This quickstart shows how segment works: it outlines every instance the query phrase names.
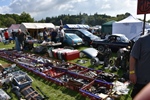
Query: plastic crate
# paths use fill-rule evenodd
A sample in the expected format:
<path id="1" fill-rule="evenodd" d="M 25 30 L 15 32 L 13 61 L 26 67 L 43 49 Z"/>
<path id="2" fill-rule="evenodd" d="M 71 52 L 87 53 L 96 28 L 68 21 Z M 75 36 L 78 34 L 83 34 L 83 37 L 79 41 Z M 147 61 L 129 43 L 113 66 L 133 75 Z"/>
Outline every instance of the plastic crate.
<path id="1" fill-rule="evenodd" d="M 32 80 L 29 76 L 25 74 L 26 75 L 20 75 L 13 78 L 13 84 L 17 86 L 21 89 L 27 86 L 30 86 L 32 84 Z"/>
<path id="2" fill-rule="evenodd" d="M 60 81 L 62 81 L 64 86 L 70 89 L 80 91 L 78 90 L 84 86 L 84 85 L 88 84 L 92 81 L 94 81 L 92 79 L 82 76 L 78 74 L 68 72 L 64 72 L 66 73 L 53 77 L 54 78 Z"/>
<path id="3" fill-rule="evenodd" d="M 112 91 L 113 85 L 113 84 L 106 82 L 98 80 L 93 80 L 93 81 L 79 90 L 82 95 L 91 99 L 92 100 L 104 100 L 108 97 L 109 97 Z M 104 97 L 102 97 L 103 94 Z"/>

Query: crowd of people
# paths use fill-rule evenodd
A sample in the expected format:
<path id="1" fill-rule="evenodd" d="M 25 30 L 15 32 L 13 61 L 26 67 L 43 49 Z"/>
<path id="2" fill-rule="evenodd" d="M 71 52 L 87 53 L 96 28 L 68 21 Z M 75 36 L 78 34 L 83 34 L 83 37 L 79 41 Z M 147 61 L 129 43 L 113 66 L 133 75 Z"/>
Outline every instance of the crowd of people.
<path id="1" fill-rule="evenodd" d="M 38 34 L 37 32 L 36 37 L 33 33 L 31 36 L 29 31 L 28 33 L 28 30 L 22 31 L 21 29 L 15 30 L 11 30 L 11 32 L 7 32 L 9 31 L 7 29 L 3 31 L 0 32 L 1 41 L 3 42 L 4 41 L 8 41 L 8 43 L 13 42 L 15 45 L 15 49 L 19 51 L 24 49 L 24 46 L 26 41 L 28 37 L 29 36 L 33 38 L 35 38 L 39 40 L 40 41 L 44 41 L 49 42 L 47 41 L 52 41 L 56 43 L 57 42 L 61 42 L 63 46 L 64 36 L 65 38 L 65 33 L 63 29 L 63 26 L 60 26 L 59 29 L 52 29 L 54 28 L 49 29 L 45 27 L 44 26 L 43 30 L 38 30 Z"/>
<path id="2" fill-rule="evenodd" d="M 51 29 L 44 28 L 43 32 L 39 31 L 38 38 L 39 36 L 39 40 L 49 41 L 58 42 L 58 41 L 63 43 L 65 35 L 65 33 L 63 29 L 63 25 L 62 27 L 61 25 L 59 29 L 55 29 L 51 28 Z M 49 37 L 50 37 L 50 38 L 49 39 Z"/>

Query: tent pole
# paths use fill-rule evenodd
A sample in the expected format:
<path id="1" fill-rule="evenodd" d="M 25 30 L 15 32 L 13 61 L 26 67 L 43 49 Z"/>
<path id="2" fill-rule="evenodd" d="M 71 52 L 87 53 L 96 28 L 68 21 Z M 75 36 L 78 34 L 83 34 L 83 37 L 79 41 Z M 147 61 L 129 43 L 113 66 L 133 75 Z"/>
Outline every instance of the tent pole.
<path id="1" fill-rule="evenodd" d="M 141 35 L 144 35 L 145 25 L 146 18 L 146 14 L 144 14 L 144 20 L 143 27 L 143 31 Z"/>

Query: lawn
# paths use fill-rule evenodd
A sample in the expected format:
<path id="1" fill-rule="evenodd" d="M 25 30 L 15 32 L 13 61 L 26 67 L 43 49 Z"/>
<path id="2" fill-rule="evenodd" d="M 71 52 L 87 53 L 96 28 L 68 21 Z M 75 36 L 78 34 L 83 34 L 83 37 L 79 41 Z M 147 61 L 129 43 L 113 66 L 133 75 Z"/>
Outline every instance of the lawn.
<path id="1" fill-rule="evenodd" d="M 62 86 L 59 86 L 55 84 L 44 80 L 29 72 L 27 72 L 33 80 L 32 86 L 34 86 L 32 87 L 38 91 L 36 88 L 36 86 L 39 86 L 42 91 L 43 91 L 45 95 L 49 97 L 49 99 L 47 100 L 89 100 L 89 98 L 86 98 L 82 96 L 77 92 L 66 88 Z M 86 59 L 88 62 L 82 65 L 84 66 L 96 69 L 102 69 L 102 68 L 101 64 L 100 66 L 91 66 L 89 62 L 89 59 L 87 58 L 83 58 Z M 5 45 L 2 43 L 0 43 L 0 48 L 5 48 L 10 49 L 15 46 L 13 45 L 15 44 L 10 43 L 10 44 Z M 121 96 L 122 97 L 117 100 L 131 100 L 130 95 L 131 91 L 130 89 L 129 95 Z M 2 64 L 6 64 L 10 62 L 5 61 L 7 60 L 1 59 L 0 62 Z M 14 94 L 10 93 L 10 95 L 13 97 L 12 100 L 16 100 L 16 98 Z M 70 62 L 76 63 L 78 59 L 74 60 L 73 60 Z M 85 47 L 79 47 L 78 49 L 83 50 L 81 49 L 85 49 Z"/>

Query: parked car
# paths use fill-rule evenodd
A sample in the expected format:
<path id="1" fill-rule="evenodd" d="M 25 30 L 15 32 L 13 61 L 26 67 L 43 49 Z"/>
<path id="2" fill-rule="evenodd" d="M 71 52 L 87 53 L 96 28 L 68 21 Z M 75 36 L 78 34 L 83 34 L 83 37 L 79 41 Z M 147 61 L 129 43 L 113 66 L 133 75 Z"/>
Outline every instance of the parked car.
<path id="1" fill-rule="evenodd" d="M 89 46 L 93 40 L 100 40 L 100 37 L 97 36 L 91 33 L 85 29 L 65 29 L 67 30 L 63 30 L 67 33 L 72 33 L 78 35 L 81 39 L 82 37 L 82 39 L 84 43 L 84 45 Z"/>
<path id="2" fill-rule="evenodd" d="M 65 36 L 64 43 L 70 46 L 76 46 L 84 44 L 83 43 L 82 39 L 77 35 L 72 33 L 65 33 Z"/>
<path id="3" fill-rule="evenodd" d="M 109 36 L 108 37 L 108 38 L 101 40 L 96 41 L 98 40 L 96 40 L 92 41 L 91 45 L 95 48 L 97 48 L 100 52 L 104 52 L 104 51 L 106 47 L 106 45 L 110 47 L 108 48 L 111 48 L 112 51 L 117 51 L 121 48 L 123 48 L 129 46 L 130 46 L 130 40 L 123 34 L 114 34 Z"/>

